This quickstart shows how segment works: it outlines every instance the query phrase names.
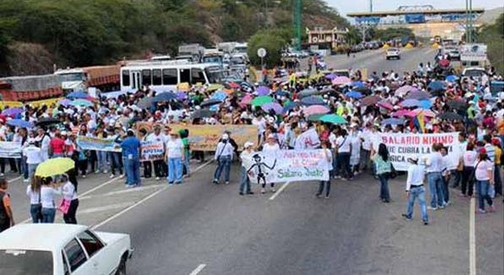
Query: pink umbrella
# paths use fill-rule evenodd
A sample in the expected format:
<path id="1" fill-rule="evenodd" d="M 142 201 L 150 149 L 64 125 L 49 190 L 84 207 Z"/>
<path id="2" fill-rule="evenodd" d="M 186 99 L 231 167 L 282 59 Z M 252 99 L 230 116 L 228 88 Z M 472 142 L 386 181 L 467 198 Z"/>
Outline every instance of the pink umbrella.
<path id="1" fill-rule="evenodd" d="M 242 99 L 240 103 L 241 106 L 243 107 L 250 104 L 253 99 L 253 95 L 251 94 L 246 94 Z"/>
<path id="2" fill-rule="evenodd" d="M 332 84 L 335 85 L 339 85 L 346 84 L 352 82 L 350 81 L 352 80 L 347 77 L 343 76 L 339 76 L 332 80 Z"/>
<path id="3" fill-rule="evenodd" d="M 330 112 L 330 110 L 328 107 L 320 105 L 313 105 L 304 109 L 303 112 L 306 116 L 308 116 L 316 114 L 326 114 Z"/>
<path id="4" fill-rule="evenodd" d="M 401 97 L 405 95 L 413 89 L 415 88 L 409 85 L 405 85 L 405 86 L 400 87 L 395 91 L 395 95 L 397 96 L 401 96 Z"/>
<path id="5" fill-rule="evenodd" d="M 378 102 L 377 105 L 380 107 L 385 108 L 391 110 L 395 109 L 394 108 L 393 105 L 386 101 L 380 101 L 382 102 Z"/>
<path id="6" fill-rule="evenodd" d="M 404 109 L 400 109 L 402 110 L 399 110 L 393 113 L 392 114 L 393 117 L 402 117 L 407 116 L 410 112 L 411 111 Z"/>
<path id="7" fill-rule="evenodd" d="M 416 114 L 413 116 L 419 115 L 417 114 L 422 113 L 424 116 L 429 117 L 436 117 L 436 115 L 432 110 L 428 109 L 426 109 L 418 108 L 412 111 L 412 113 Z"/>

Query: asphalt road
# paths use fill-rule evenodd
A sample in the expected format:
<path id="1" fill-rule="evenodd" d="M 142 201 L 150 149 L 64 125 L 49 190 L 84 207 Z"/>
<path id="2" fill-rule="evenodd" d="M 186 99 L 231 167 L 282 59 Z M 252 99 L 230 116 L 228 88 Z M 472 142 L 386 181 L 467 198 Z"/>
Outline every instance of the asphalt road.
<path id="1" fill-rule="evenodd" d="M 106 174 L 89 174 L 86 179 L 79 178 L 79 191 L 81 202 L 77 215 L 78 222 L 103 231 L 130 233 L 135 254 L 128 264 L 128 272 L 132 274 L 403 274 L 470 274 L 471 255 L 474 259 L 477 274 L 504 274 L 504 224 L 502 198 L 496 201 L 497 213 L 474 216 L 470 209 L 471 200 L 458 197 L 452 189 L 452 204 L 445 210 L 429 212 L 431 225 L 422 225 L 417 205 L 413 221 L 404 221 L 401 216 L 406 207 L 404 188 L 405 176 L 395 179 L 390 183 L 392 200 L 389 205 L 379 202 L 379 182 L 364 173 L 351 181 L 334 180 L 330 199 L 317 199 L 314 195 L 318 187 L 317 182 L 297 182 L 287 184 L 276 193 L 258 194 L 258 187 L 252 187 L 256 194 L 248 196 L 238 196 L 239 165 L 233 165 L 231 185 L 211 185 L 215 164 L 192 162 L 193 175 L 181 185 L 168 186 L 166 181 L 145 180 L 142 188 L 126 189 L 122 179 L 110 179 Z M 401 71 L 414 69 L 421 60 L 430 60 L 430 49 L 413 49 L 403 52 L 402 61 L 386 61 L 380 51 L 369 51 L 356 54 L 355 61 L 344 63 L 346 56 L 329 57 L 328 61 L 339 65 L 362 64 L 370 68 L 390 68 L 397 65 Z M 19 179 L 9 181 L 15 215 L 18 222 L 28 218 L 28 200 L 25 195 L 26 184 Z M 475 247 L 470 246 L 470 236 L 475 237 Z M 471 219 L 475 222 L 474 233 L 470 227 Z M 11 179 L 15 179 L 15 175 L 7 175 Z"/>

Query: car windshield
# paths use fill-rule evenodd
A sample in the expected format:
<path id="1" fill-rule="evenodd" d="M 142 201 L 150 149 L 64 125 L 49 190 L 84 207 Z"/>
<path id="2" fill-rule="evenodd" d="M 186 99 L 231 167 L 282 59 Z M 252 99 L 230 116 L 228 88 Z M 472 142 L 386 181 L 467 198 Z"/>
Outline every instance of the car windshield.
<path id="1" fill-rule="evenodd" d="M 67 73 L 63 74 L 59 74 L 61 78 L 62 81 L 82 81 L 84 78 L 84 74 L 82 73 Z"/>
<path id="2" fill-rule="evenodd" d="M 484 71 L 482 70 L 467 70 L 464 72 L 464 76 L 473 77 L 479 77 L 483 75 L 484 73 Z"/>
<path id="3" fill-rule="evenodd" d="M 222 63 L 222 58 L 220 57 L 214 57 L 208 56 L 210 57 L 204 57 L 203 60 L 204 63 Z"/>
<path id="4" fill-rule="evenodd" d="M 223 72 L 217 68 L 209 68 L 205 69 L 208 79 L 209 83 L 219 83 L 224 77 Z"/>
<path id="5" fill-rule="evenodd" d="M 22 250 L 0 250 L 0 275 L 53 275 L 53 259 L 52 252 L 48 251 Z"/>
<path id="6" fill-rule="evenodd" d="M 390 52 L 394 51 L 398 51 L 398 49 L 396 48 L 389 48 L 388 51 L 392 51 Z"/>

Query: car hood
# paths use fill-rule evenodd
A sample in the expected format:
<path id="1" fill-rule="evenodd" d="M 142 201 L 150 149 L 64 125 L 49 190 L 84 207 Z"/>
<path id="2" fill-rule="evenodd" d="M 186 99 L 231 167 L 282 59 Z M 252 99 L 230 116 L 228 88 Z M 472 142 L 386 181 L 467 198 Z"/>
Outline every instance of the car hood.
<path id="1" fill-rule="evenodd" d="M 130 238 L 128 234 L 115 233 L 103 232 L 95 232 L 98 237 L 104 242 L 107 244 L 112 244 L 124 239 L 129 239 Z"/>

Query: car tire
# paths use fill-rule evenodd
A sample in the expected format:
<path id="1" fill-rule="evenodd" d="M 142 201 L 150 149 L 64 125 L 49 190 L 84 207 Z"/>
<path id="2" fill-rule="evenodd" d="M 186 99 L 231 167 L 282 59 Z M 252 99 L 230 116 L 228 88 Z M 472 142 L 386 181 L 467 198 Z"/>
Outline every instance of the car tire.
<path id="1" fill-rule="evenodd" d="M 125 254 L 121 259 L 121 260 L 115 274 L 118 275 L 127 275 L 126 265 L 127 261 L 127 257 Z"/>

